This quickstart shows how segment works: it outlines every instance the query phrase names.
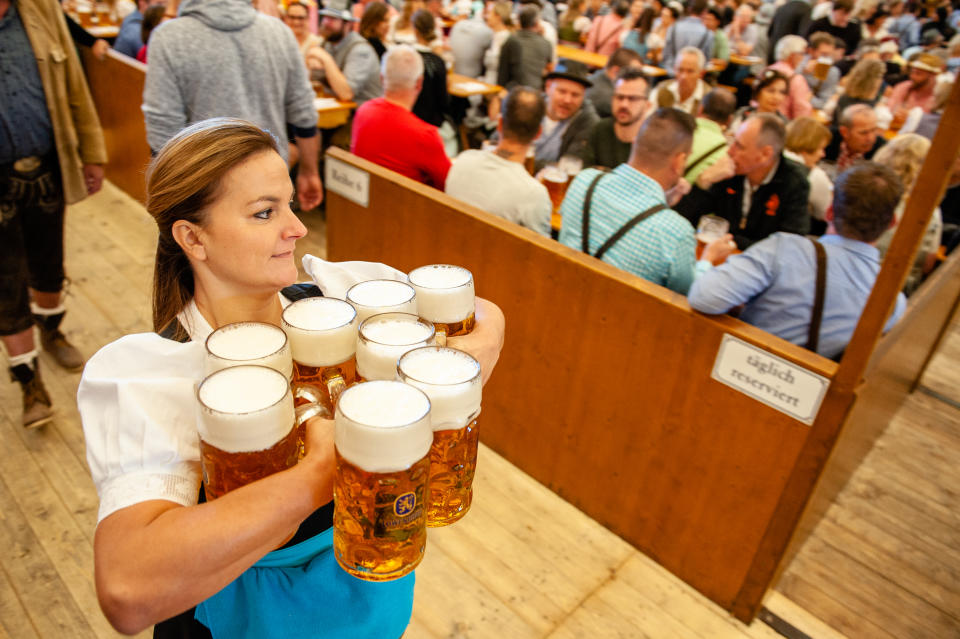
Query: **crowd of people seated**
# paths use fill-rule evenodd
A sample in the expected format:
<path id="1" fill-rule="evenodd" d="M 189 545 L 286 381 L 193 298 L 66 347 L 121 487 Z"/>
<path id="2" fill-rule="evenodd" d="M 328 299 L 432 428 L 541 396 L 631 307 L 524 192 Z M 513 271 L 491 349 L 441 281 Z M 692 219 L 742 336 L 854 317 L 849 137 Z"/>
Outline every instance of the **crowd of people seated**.
<path id="1" fill-rule="evenodd" d="M 893 229 L 853 230 L 852 220 L 870 216 L 849 203 L 869 183 L 887 194 L 910 193 L 960 67 L 960 1 L 924 3 L 900 0 L 687 0 L 686 5 L 658 0 L 490 0 L 326 0 L 283 0 L 265 11 L 285 21 L 300 64 L 321 94 L 357 105 L 349 121 L 336 132 L 324 131 L 319 147 L 332 143 L 480 208 L 654 282 L 694 296 L 701 311 L 720 312 L 749 303 L 760 279 L 732 294 L 750 269 L 797 270 L 807 277 L 816 261 L 815 244 L 794 239 L 823 237 L 830 276 L 855 252 L 863 277 L 856 284 L 868 292 Z M 124 21 L 115 48 L 128 55 L 144 54 L 151 37 L 157 50 L 148 64 L 144 108 L 152 148 L 198 116 L 269 113 L 268 128 L 287 134 L 292 166 L 303 157 L 306 121 L 295 74 L 278 81 L 276 65 L 261 72 L 273 79 L 245 91 L 284 94 L 279 106 L 219 104 L 225 94 L 214 90 L 197 65 L 174 57 L 221 56 L 209 40 L 169 47 L 177 28 L 160 25 L 150 37 L 147 23 L 208 15 L 249 4 L 247 0 L 169 1 L 161 5 L 142 0 Z M 910 294 L 960 238 L 956 192 L 949 190 L 942 206 L 933 211 L 922 246 L 904 289 Z M 724 220 L 728 233 L 699 250 L 693 238 L 701 218 L 708 214 Z M 465 97 L 449 94 L 448 72 L 500 88 Z M 571 178 L 562 205 L 551 201 L 543 184 L 544 172 L 559 169 Z M 892 228 L 902 214 L 905 196 L 878 205 Z M 175 83 L 179 97 L 201 86 L 191 104 L 168 104 Z M 808 336 L 795 326 L 782 334 L 803 344 Z M 838 295 L 829 277 L 827 311 Z M 825 354 L 836 355 L 838 341 L 830 336 Z M 759 323 L 775 332 L 779 321 Z"/>

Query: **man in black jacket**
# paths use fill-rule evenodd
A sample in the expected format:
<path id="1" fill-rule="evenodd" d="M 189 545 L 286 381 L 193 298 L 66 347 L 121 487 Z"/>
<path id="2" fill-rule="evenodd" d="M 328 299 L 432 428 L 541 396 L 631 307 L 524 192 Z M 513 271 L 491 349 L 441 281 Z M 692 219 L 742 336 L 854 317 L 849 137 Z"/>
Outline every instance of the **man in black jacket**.
<path id="1" fill-rule="evenodd" d="M 587 76 L 586 66 L 572 61 L 564 61 L 546 76 L 547 113 L 542 122 L 542 133 L 534 143 L 535 155 L 535 166 L 537 171 L 567 155 L 580 157 L 583 153 L 593 128 L 599 119 L 591 102 L 584 99 L 586 89 L 591 87 L 592 83 Z"/>
<path id="2" fill-rule="evenodd" d="M 810 22 L 811 4 L 808 0 L 790 0 L 778 8 L 772 18 L 768 30 L 769 49 L 768 56 L 768 62 L 775 62 L 774 55 L 776 44 L 784 35 L 805 35 Z"/>
<path id="3" fill-rule="evenodd" d="M 785 128 L 779 116 L 771 114 L 757 114 L 741 125 L 727 155 L 701 173 L 691 191 L 675 208 L 695 226 L 702 215 L 711 213 L 727 219 L 738 248 L 742 250 L 778 231 L 807 234 L 811 228 L 808 207 L 809 184 L 802 166 L 782 156 L 785 137 Z"/>

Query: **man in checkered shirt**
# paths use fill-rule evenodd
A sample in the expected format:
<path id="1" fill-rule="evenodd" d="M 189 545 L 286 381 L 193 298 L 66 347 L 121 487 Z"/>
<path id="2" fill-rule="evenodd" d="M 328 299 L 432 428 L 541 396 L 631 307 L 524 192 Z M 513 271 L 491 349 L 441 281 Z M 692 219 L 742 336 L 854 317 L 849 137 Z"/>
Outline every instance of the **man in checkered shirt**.
<path id="1" fill-rule="evenodd" d="M 596 256 L 603 246 L 610 245 L 600 256 L 604 261 L 645 279 L 685 295 L 698 272 L 709 269 L 709 263 L 698 264 L 695 254 L 696 242 L 693 226 L 686 219 L 670 208 L 690 189 L 682 177 L 692 146 L 695 121 L 688 113 L 672 108 L 660 108 L 643 123 L 634 143 L 629 161 L 606 173 L 596 169 L 583 170 L 571 184 L 561 207 L 562 225 L 559 241 L 563 244 Z M 729 235 L 707 245 L 701 257 L 705 262 L 720 263 L 731 251 L 733 246 Z M 592 191 L 589 204 L 588 242 L 583 242 L 583 221 L 588 191 Z M 629 226 L 632 220 L 644 212 L 649 214 L 633 227 Z M 614 239 L 622 229 L 626 229 L 619 239 Z"/>

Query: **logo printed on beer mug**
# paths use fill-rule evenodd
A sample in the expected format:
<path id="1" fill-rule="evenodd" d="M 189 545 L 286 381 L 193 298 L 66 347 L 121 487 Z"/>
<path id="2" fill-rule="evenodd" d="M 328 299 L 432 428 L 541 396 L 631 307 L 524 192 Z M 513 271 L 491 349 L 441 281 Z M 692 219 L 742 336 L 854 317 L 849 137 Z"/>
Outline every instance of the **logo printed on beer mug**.
<path id="1" fill-rule="evenodd" d="M 416 495 L 412 491 L 398 496 L 394 503 L 394 513 L 398 516 L 406 516 L 414 511 L 416 504 Z"/>

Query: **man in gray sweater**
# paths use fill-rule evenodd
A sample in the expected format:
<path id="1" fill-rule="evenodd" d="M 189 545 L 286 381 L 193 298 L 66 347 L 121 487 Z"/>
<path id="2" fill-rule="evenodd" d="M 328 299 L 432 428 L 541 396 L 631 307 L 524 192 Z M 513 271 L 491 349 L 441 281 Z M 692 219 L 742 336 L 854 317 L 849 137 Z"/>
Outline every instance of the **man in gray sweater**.
<path id="1" fill-rule="evenodd" d="M 288 124 L 300 153 L 297 190 L 302 210 L 308 210 L 319 204 L 323 196 L 317 162 L 319 153 L 314 96 L 297 43 L 291 31 L 279 20 L 259 13 L 245 0 L 183 0 L 177 19 L 163 24 L 151 34 L 150 56 L 143 97 L 143 108 L 149 145 L 155 152 L 185 126 L 208 118 L 225 116 L 246 119 L 271 132 L 282 141 L 287 139 Z M 289 152 L 286 144 L 281 143 L 281 153 L 286 160 Z"/>

